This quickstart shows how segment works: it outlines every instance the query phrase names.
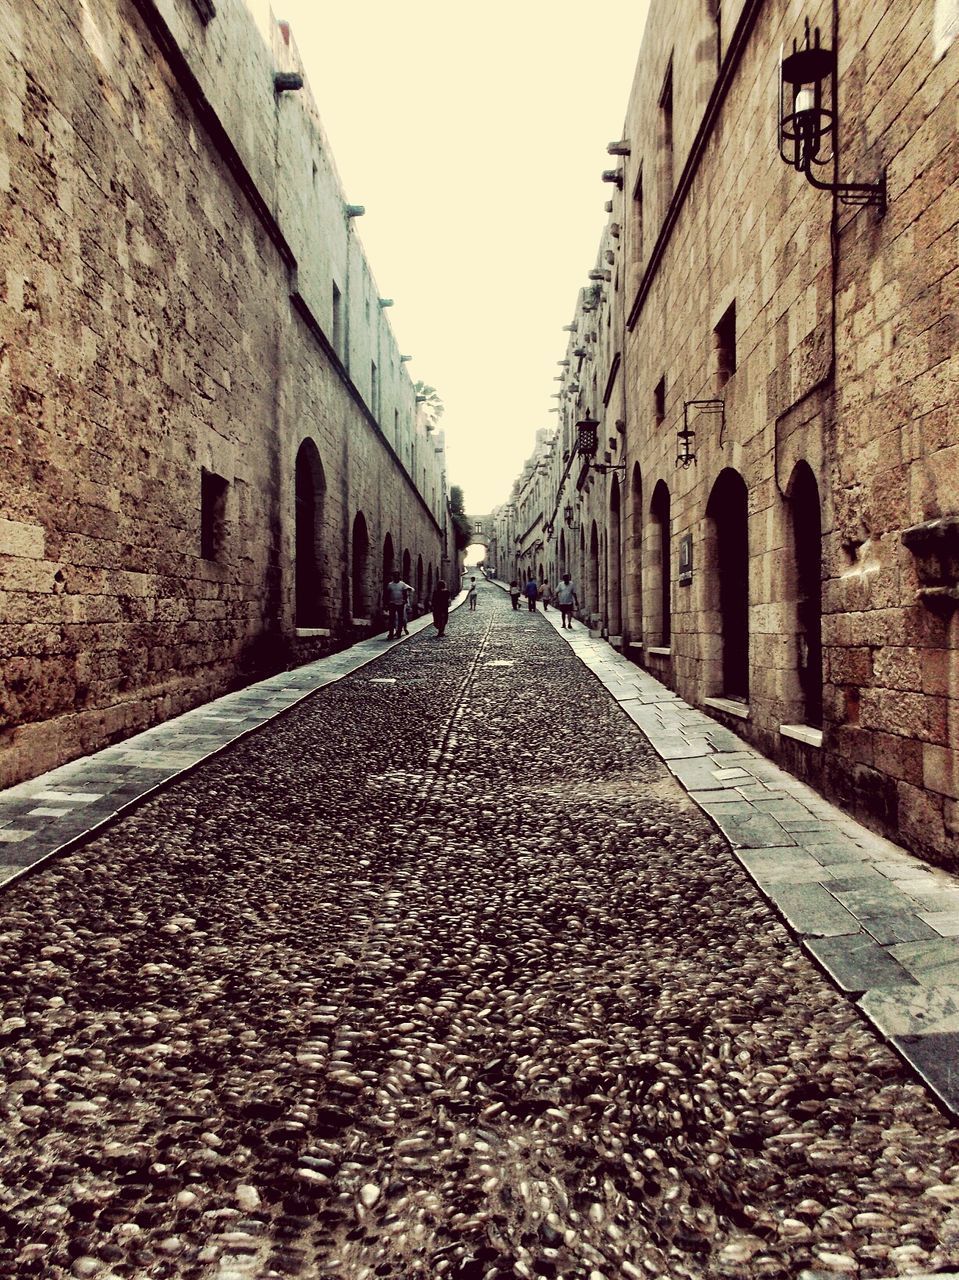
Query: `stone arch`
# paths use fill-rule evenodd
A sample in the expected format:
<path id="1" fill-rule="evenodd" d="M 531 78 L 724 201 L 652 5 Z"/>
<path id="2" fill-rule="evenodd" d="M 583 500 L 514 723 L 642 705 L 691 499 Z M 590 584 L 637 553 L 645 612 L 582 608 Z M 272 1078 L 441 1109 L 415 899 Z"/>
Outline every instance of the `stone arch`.
<path id="1" fill-rule="evenodd" d="M 594 616 L 599 614 L 600 603 L 599 596 L 599 537 L 597 523 L 593 520 L 590 528 L 589 549 L 586 578 L 586 590 L 587 610 L 592 624 Z"/>
<path id="2" fill-rule="evenodd" d="M 748 491 L 742 476 L 732 468 L 725 468 L 715 480 L 706 508 L 705 574 L 708 594 L 706 619 L 715 619 L 710 667 L 712 692 L 738 701 L 749 702 L 749 582 Z"/>
<path id="3" fill-rule="evenodd" d="M 415 589 L 416 601 L 422 608 L 423 602 L 424 572 L 423 558 L 421 554 L 417 558 Z"/>
<path id="4" fill-rule="evenodd" d="M 296 628 L 322 627 L 326 620 L 326 609 L 323 597 L 322 546 L 326 487 L 325 475 L 316 445 L 310 438 L 300 444 L 295 463 L 295 485 L 294 614 Z"/>
<path id="5" fill-rule="evenodd" d="M 410 581 L 412 574 L 412 558 L 409 549 L 405 549 L 403 553 L 401 575 L 404 582 L 413 585 Z"/>
<path id="6" fill-rule="evenodd" d="M 625 599 L 626 622 L 630 639 L 638 642 L 644 634 L 643 599 L 643 543 L 645 510 L 643 499 L 643 483 L 640 465 L 636 463 L 633 468 L 630 485 L 630 509 L 629 532 L 626 544 L 625 576 L 626 580 Z"/>
<path id="7" fill-rule="evenodd" d="M 539 561 L 538 568 L 538 574 L 537 583 L 541 583 L 545 580 L 544 575 L 544 566 L 542 561 Z"/>
<path id="8" fill-rule="evenodd" d="M 806 461 L 799 461 L 794 468 L 786 489 L 792 554 L 786 569 L 786 599 L 795 611 L 791 629 L 796 638 L 794 673 L 796 684 L 794 699 L 802 724 L 821 728 L 823 711 L 822 610 L 822 518 L 819 489 L 813 470 Z"/>
<path id="9" fill-rule="evenodd" d="M 621 588 L 621 531 L 620 488 L 618 478 L 614 476 L 610 488 L 607 554 L 607 585 L 606 602 L 607 624 L 610 634 L 614 636 L 620 635 L 622 627 Z"/>
<path id="10" fill-rule="evenodd" d="M 353 522 L 351 548 L 351 614 L 356 619 L 368 620 L 369 616 L 369 535 L 365 516 L 361 510 L 355 517 Z"/>
<path id="11" fill-rule="evenodd" d="M 390 578 L 396 566 L 394 544 L 391 534 L 387 532 L 384 538 L 382 556 L 382 583 L 385 584 Z"/>
<path id="12" fill-rule="evenodd" d="M 671 505 L 669 489 L 661 479 L 655 486 L 650 504 L 650 523 L 647 552 L 647 573 L 650 589 L 648 599 L 648 625 L 647 632 L 650 644 L 655 647 L 669 647 L 671 643 L 671 595 L 672 585 L 671 562 Z"/>

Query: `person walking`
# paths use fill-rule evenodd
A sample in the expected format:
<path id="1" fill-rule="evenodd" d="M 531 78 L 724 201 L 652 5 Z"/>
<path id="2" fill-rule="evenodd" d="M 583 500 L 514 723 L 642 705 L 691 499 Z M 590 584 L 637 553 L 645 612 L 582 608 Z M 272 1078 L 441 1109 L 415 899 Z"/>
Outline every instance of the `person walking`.
<path id="1" fill-rule="evenodd" d="M 530 577 L 524 589 L 528 604 L 528 611 L 532 612 L 536 612 L 536 603 L 538 592 L 538 588 L 534 578 Z"/>
<path id="2" fill-rule="evenodd" d="M 448 588 L 444 580 L 438 579 L 434 588 L 431 601 L 431 606 L 433 621 L 439 638 L 443 636 L 448 622 L 450 597 Z"/>
<path id="3" fill-rule="evenodd" d="M 510 581 L 509 592 L 513 610 L 518 610 L 520 595 L 521 594 L 519 584 L 517 578 Z"/>
<path id="4" fill-rule="evenodd" d="M 551 589 L 547 581 L 543 580 L 539 585 L 538 592 L 540 600 L 542 601 L 544 612 L 548 612 L 549 603 L 552 597 Z"/>
<path id="5" fill-rule="evenodd" d="M 412 587 L 402 579 L 398 570 L 393 570 L 390 581 L 385 584 L 384 594 L 388 617 L 388 641 L 398 637 L 403 633 L 405 625 L 406 606 L 412 591 Z"/>
<path id="6" fill-rule="evenodd" d="M 474 575 L 470 579 L 470 584 L 468 592 L 468 597 L 469 611 L 472 612 L 476 610 L 477 600 L 477 594 L 476 579 Z"/>
<path id="7" fill-rule="evenodd" d="M 573 629 L 572 622 L 573 610 L 580 606 L 571 579 L 571 575 L 567 573 L 563 577 L 562 581 L 556 590 L 555 601 L 561 613 L 562 629 Z"/>

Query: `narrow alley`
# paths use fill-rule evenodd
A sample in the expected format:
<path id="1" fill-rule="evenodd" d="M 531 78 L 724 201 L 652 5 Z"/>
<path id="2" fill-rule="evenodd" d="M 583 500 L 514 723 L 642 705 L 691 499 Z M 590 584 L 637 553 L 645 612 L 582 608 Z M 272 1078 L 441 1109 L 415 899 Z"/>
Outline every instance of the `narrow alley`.
<path id="1" fill-rule="evenodd" d="M 443 640 L 427 628 L 176 781 L 93 839 L 38 868 L 0 893 L 3 1020 L 2 1274 L 26 1277 L 339 1277 L 525 1278 L 890 1276 L 942 1271 L 959 1260 L 959 1134 L 924 1088 L 810 960 L 750 880 L 723 837 L 677 785 L 642 734 L 540 613 L 513 612 L 505 593 L 482 583 L 477 612 L 456 609 Z"/>

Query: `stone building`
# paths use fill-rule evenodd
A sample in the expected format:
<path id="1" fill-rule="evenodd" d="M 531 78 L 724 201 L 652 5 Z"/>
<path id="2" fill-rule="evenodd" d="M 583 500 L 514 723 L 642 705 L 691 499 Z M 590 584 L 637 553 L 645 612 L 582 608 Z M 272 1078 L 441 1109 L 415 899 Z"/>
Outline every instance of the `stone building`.
<path id="1" fill-rule="evenodd" d="M 550 577 L 569 567 L 579 585 L 585 618 L 649 671 L 868 822 L 937 862 L 959 867 L 959 634 L 959 451 L 956 330 L 959 151 L 956 129 L 959 13 L 954 0 L 724 0 L 653 0 L 621 138 L 609 145 L 607 224 L 571 324 L 562 366 L 558 433 L 539 516 Z M 524 472 L 501 516 L 529 483 Z"/>
<path id="2" fill-rule="evenodd" d="M 394 564 L 424 596 L 448 555 L 444 438 L 417 419 L 416 395 L 354 226 L 361 209 L 347 204 L 288 27 L 240 0 L 90 0 L 69 7 L 12 0 L 0 7 L 0 442 L 0 785 L 10 783 L 159 721 L 238 684 L 342 644 L 378 627 L 382 579 Z"/>

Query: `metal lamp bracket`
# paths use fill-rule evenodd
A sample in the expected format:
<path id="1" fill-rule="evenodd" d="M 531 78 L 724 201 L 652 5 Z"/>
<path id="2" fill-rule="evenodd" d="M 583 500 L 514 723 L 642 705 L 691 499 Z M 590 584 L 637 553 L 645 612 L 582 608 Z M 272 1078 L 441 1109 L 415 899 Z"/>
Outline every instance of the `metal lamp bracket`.
<path id="1" fill-rule="evenodd" d="M 722 448 L 725 429 L 725 402 L 721 399 L 699 399 L 684 402 L 683 411 L 683 429 L 677 432 L 677 451 L 676 464 L 686 468 L 696 463 L 696 451 L 694 446 L 695 432 L 690 425 L 690 409 L 696 410 L 695 416 L 704 413 L 720 416 L 719 444 Z"/>

